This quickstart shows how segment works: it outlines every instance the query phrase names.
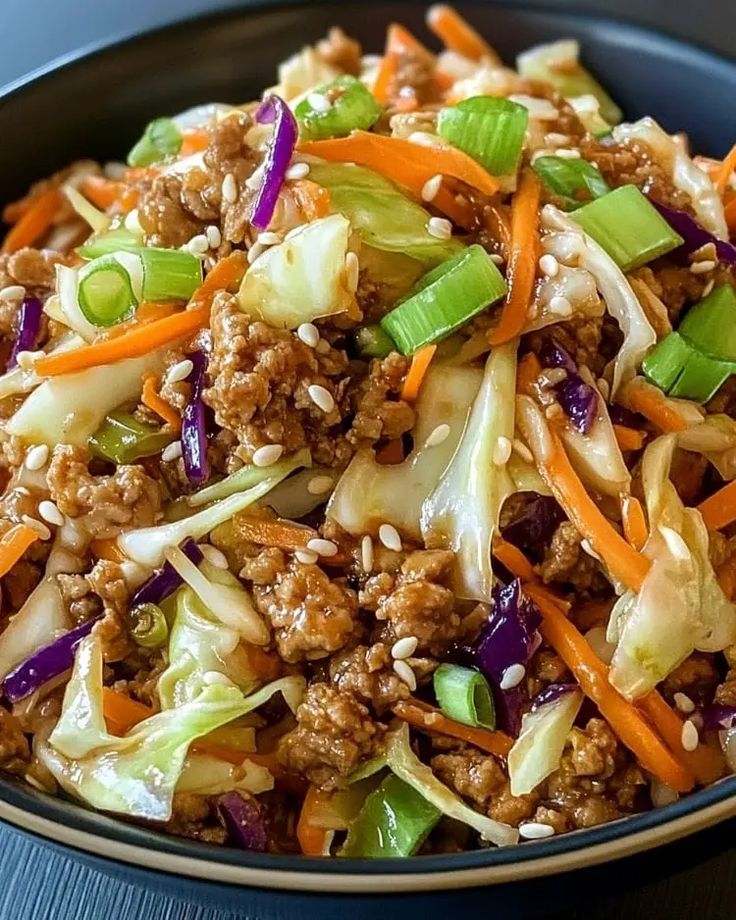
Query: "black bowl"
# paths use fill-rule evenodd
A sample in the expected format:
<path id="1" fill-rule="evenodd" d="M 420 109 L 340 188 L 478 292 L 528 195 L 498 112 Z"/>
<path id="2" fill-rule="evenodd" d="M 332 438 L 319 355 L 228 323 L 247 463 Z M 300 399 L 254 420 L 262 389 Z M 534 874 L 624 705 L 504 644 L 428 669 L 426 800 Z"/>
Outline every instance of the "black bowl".
<path id="1" fill-rule="evenodd" d="M 247 10 L 192 21 L 107 46 L 90 49 L 35 74 L 4 90 L 0 113 L 0 202 L 19 196 L 30 182 L 81 155 L 116 160 L 127 150 L 148 118 L 208 101 L 239 102 L 253 97 L 275 80 L 275 64 L 337 23 L 358 36 L 370 50 L 381 48 L 386 23 L 399 18 L 425 38 L 420 6 L 406 3 L 271 3 L 251 4 Z M 191 842 L 134 827 L 7 779 L 0 780 L 0 818 L 45 839 L 112 862 L 202 880 L 315 892 L 412 892 L 466 887 L 531 878 L 598 863 L 662 844 L 736 814 L 736 776 L 667 807 L 590 830 L 511 849 L 494 849 L 450 856 L 431 856 L 399 861 L 324 860 L 245 853 Z M 632 119 L 652 113 L 671 131 L 686 129 L 698 151 L 720 155 L 732 141 L 733 126 L 725 116 L 736 97 L 736 64 L 673 39 L 601 18 L 484 4 L 473 7 L 469 14 L 507 59 L 534 43 L 572 35 L 582 42 L 584 58 Z"/>

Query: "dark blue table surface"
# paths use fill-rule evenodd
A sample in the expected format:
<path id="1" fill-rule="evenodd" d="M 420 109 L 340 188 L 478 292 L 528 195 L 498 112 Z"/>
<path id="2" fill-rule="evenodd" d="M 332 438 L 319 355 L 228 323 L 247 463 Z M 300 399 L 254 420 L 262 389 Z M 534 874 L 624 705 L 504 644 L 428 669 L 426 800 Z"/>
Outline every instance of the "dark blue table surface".
<path id="1" fill-rule="evenodd" d="M 736 822 L 732 822 L 635 863 L 615 864 L 598 872 L 586 883 L 584 899 L 573 906 L 556 887 L 545 916 L 562 920 L 723 920 L 736 917 Z M 221 909 L 184 900 L 158 892 L 120 880 L 43 847 L 30 838 L 0 826 L 0 920 L 206 920 L 256 919 L 260 913 L 246 890 L 232 899 L 233 909 Z M 136 0 L 91 2 L 87 0 L 0 0 L 0 33 L 3 49 L 0 59 L 0 86 L 59 56 L 112 35 L 126 34 L 209 10 L 237 7 L 243 0 Z M 736 0 L 685 0 L 679 3 L 665 0 L 539 0 L 538 7 L 585 9 L 611 14 L 668 31 L 733 56 L 736 31 Z M 477 893 L 478 916 L 493 913 L 494 893 L 488 890 Z M 281 917 L 304 916 L 301 909 L 286 910 Z M 375 914 L 386 913 L 377 902 Z M 503 912 L 505 917 L 520 916 L 515 912 Z"/>

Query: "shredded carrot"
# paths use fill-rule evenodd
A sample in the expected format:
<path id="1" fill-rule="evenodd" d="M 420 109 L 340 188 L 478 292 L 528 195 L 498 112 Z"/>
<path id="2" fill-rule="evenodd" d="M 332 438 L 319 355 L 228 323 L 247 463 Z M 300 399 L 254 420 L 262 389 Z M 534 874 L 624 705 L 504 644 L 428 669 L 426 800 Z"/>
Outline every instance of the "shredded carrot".
<path id="1" fill-rule="evenodd" d="M 329 193 L 325 188 L 307 179 L 291 182 L 289 188 L 299 208 L 304 215 L 307 221 L 313 221 L 325 216 L 330 212 L 331 202 Z"/>
<path id="2" fill-rule="evenodd" d="M 630 427 L 618 424 L 613 424 L 614 433 L 619 447 L 623 450 L 635 451 L 641 449 L 646 438 L 646 433 Z"/>
<path id="3" fill-rule="evenodd" d="M 93 540 L 90 547 L 93 554 L 96 558 L 118 563 L 125 562 L 128 558 L 119 547 L 116 538 L 98 538 Z"/>
<path id="4" fill-rule="evenodd" d="M 109 732 L 118 735 L 123 735 L 140 722 L 154 714 L 153 710 L 144 704 L 134 700 L 126 694 L 108 687 L 103 687 L 103 713 Z"/>
<path id="5" fill-rule="evenodd" d="M 80 190 L 95 206 L 103 210 L 113 210 L 124 213 L 128 213 L 136 206 L 138 198 L 138 191 L 123 182 L 111 180 L 101 176 L 90 176 L 81 183 Z"/>
<path id="6" fill-rule="evenodd" d="M 667 404 L 662 393 L 653 386 L 645 385 L 636 385 L 627 387 L 626 399 L 631 409 L 642 415 L 664 432 L 678 432 L 686 430 L 687 424 L 677 411 Z"/>
<path id="7" fill-rule="evenodd" d="M 499 325 L 490 333 L 490 343 L 495 346 L 506 343 L 520 334 L 527 320 L 529 306 L 533 295 L 539 245 L 538 228 L 538 215 L 541 192 L 541 184 L 535 173 L 529 168 L 522 172 L 518 188 L 513 200 L 511 215 L 511 236 L 507 275 L 508 290 Z"/>
<path id="8" fill-rule="evenodd" d="M 713 175 L 713 182 L 721 197 L 728 187 L 731 177 L 736 167 L 736 144 L 734 144 Z"/>
<path id="9" fill-rule="evenodd" d="M 385 465 L 394 465 L 400 463 L 404 460 L 404 450 L 403 443 L 401 438 L 397 438 L 389 441 L 377 451 L 375 456 L 378 463 Z"/>
<path id="10" fill-rule="evenodd" d="M 177 431 L 181 430 L 181 418 L 174 408 L 160 396 L 156 389 L 156 379 L 154 375 L 150 375 L 144 378 L 141 399 L 142 404 L 160 417 L 172 428 Z"/>
<path id="11" fill-rule="evenodd" d="M 487 59 L 492 66 L 501 66 L 502 62 L 495 50 L 478 34 L 454 8 L 443 4 L 438 4 L 429 8 L 426 15 L 426 21 L 429 28 L 445 45 L 448 49 L 473 60 Z"/>
<path id="12" fill-rule="evenodd" d="M 24 524 L 15 524 L 0 539 L 0 577 L 8 573 L 33 543 L 40 539 L 40 535 L 37 529 L 29 527 Z"/>
<path id="13" fill-rule="evenodd" d="M 322 792 L 317 786 L 310 785 L 303 802 L 296 828 L 297 839 L 303 854 L 309 856 L 329 856 L 329 846 L 334 836 L 334 832 L 316 825 L 313 820 L 315 810 L 321 809 L 329 798 L 329 793 Z"/>
<path id="14" fill-rule="evenodd" d="M 431 362 L 437 349 L 436 344 L 430 344 L 418 350 L 412 357 L 411 364 L 403 385 L 401 396 L 402 399 L 408 402 L 412 402 L 418 397 L 421 385 Z"/>
<path id="15" fill-rule="evenodd" d="M 500 537 L 496 537 L 493 543 L 493 556 L 512 574 L 523 582 L 536 581 L 537 577 L 532 565 L 522 551 L 512 544 Z"/>
<path id="16" fill-rule="evenodd" d="M 397 23 L 391 23 L 388 28 L 384 54 L 372 88 L 372 93 L 377 100 L 384 104 L 390 101 L 390 91 L 402 57 L 409 56 L 425 61 L 431 65 L 434 61 L 434 55 L 412 35 L 406 27 Z"/>
<path id="17" fill-rule="evenodd" d="M 518 363 L 517 370 L 517 392 L 529 395 L 532 393 L 532 388 L 542 371 L 542 366 L 536 354 L 528 351 Z"/>
<path id="18" fill-rule="evenodd" d="M 169 302 L 165 303 L 149 302 L 142 302 L 131 319 L 121 322 L 102 331 L 94 341 L 99 342 L 120 337 L 132 329 L 138 328 L 159 319 L 167 317 L 181 311 L 181 303 Z"/>
<path id="19" fill-rule="evenodd" d="M 736 520 L 736 479 L 723 487 L 714 494 L 699 504 L 698 508 L 707 527 L 712 530 L 719 530 Z"/>
<path id="20" fill-rule="evenodd" d="M 61 203 L 61 196 L 58 188 L 54 186 L 33 200 L 23 214 L 6 235 L 0 250 L 3 253 L 12 253 L 34 244 L 48 231 L 52 224 Z"/>
<path id="21" fill-rule="evenodd" d="M 732 194 L 727 200 L 725 205 L 724 212 L 727 225 L 732 237 L 736 235 L 736 194 Z"/>
<path id="22" fill-rule="evenodd" d="M 398 702 L 393 708 L 394 715 L 416 728 L 426 732 L 444 735 L 464 741 L 494 755 L 506 757 L 513 744 L 513 740 L 505 733 L 465 725 L 447 717 L 439 710 L 414 698 Z"/>
<path id="23" fill-rule="evenodd" d="M 636 551 L 641 551 L 646 543 L 649 535 L 647 524 L 642 505 L 636 497 L 628 495 L 623 497 L 621 504 L 623 529 L 627 540 Z"/>
<path id="24" fill-rule="evenodd" d="M 294 551 L 298 549 L 304 549 L 309 541 L 318 536 L 317 532 L 309 527 L 295 524 L 289 521 L 280 519 L 275 520 L 240 514 L 237 519 L 238 536 L 245 540 L 262 545 L 275 546 L 285 550 Z"/>
<path id="25" fill-rule="evenodd" d="M 183 158 L 203 151 L 207 149 L 209 142 L 209 133 L 207 129 L 197 128 L 193 128 L 182 131 L 182 144 L 179 153 L 179 157 Z"/>

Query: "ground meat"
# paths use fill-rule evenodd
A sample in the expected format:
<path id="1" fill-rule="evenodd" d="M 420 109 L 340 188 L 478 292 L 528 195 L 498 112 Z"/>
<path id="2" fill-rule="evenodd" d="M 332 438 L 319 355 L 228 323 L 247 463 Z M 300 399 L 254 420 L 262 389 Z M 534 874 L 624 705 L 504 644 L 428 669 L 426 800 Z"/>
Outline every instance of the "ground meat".
<path id="1" fill-rule="evenodd" d="M 414 97 L 421 106 L 434 101 L 438 98 L 438 86 L 435 76 L 435 60 L 431 54 L 417 52 L 412 49 L 398 52 L 395 69 L 387 87 L 387 98 L 394 99 Z"/>
<path id="2" fill-rule="evenodd" d="M 95 627 L 103 648 L 103 655 L 106 661 L 119 661 L 125 659 L 135 648 L 128 629 L 126 617 L 130 592 L 119 564 L 105 560 L 99 560 L 87 575 L 75 575 L 61 574 L 57 577 L 62 596 L 75 622 L 82 623 L 102 613 L 103 617 Z"/>
<path id="3" fill-rule="evenodd" d="M 5 424 L 21 404 L 23 400 L 17 397 L 9 397 L 0 401 L 0 469 L 7 470 L 21 466 L 23 462 L 26 448 L 22 440 L 16 436 L 7 433 Z M 0 330 L 0 335 L 4 334 Z"/>
<path id="4" fill-rule="evenodd" d="M 548 685 L 554 683 L 569 683 L 571 679 L 569 671 L 561 658 L 550 648 L 542 647 L 535 654 L 527 669 L 527 677 L 530 681 L 529 686 L 530 696 L 535 696 Z"/>
<path id="5" fill-rule="evenodd" d="M 47 295 L 54 290 L 55 282 L 55 266 L 68 263 L 68 257 L 51 250 L 39 250 L 28 248 L 23 248 L 14 253 L 0 256 L 0 287 L 16 284 L 22 285 L 30 292 L 39 295 Z"/>
<path id="6" fill-rule="evenodd" d="M 698 706 L 706 705 L 712 699 L 714 691 L 719 680 L 719 675 L 712 656 L 702 652 L 695 652 L 667 676 L 662 685 L 662 692 L 671 700 L 676 692 L 685 693 Z"/>
<path id="7" fill-rule="evenodd" d="M 382 438 L 393 440 L 410 431 L 414 424 L 415 414 L 410 404 L 399 398 L 403 382 L 411 360 L 394 352 L 385 358 L 372 360 L 368 374 L 350 394 L 356 408 L 348 439 L 357 446 L 374 443 Z"/>
<path id="8" fill-rule="evenodd" d="M 327 37 L 319 42 L 316 47 L 317 54 L 327 64 L 345 73 L 358 76 L 360 72 L 362 51 L 360 43 L 347 36 L 340 27 L 332 27 L 329 31 Z"/>
<path id="9" fill-rule="evenodd" d="M 334 656 L 330 663 L 330 676 L 335 686 L 344 691 L 351 691 L 364 702 L 369 703 L 374 711 L 380 715 L 400 700 L 405 699 L 409 696 L 409 688 L 396 674 L 392 668 L 393 661 L 389 646 L 383 643 L 377 643 L 370 647 L 361 645 L 350 651 Z"/>
<path id="10" fill-rule="evenodd" d="M 217 818 L 209 797 L 190 793 L 176 793 L 173 798 L 171 819 L 166 823 L 166 829 L 169 833 L 203 842 L 222 845 L 226 842 L 227 836 L 226 830 Z"/>
<path id="11" fill-rule="evenodd" d="M 165 648 L 149 650 L 138 648 L 136 657 L 143 659 L 141 667 L 135 669 L 132 677 L 116 680 L 113 685 L 115 689 L 125 693 L 130 696 L 157 710 L 159 709 L 158 682 L 161 675 L 168 665 L 168 655 Z M 126 661 L 125 665 L 132 665 L 131 661 Z"/>
<path id="12" fill-rule="evenodd" d="M 676 326 L 684 306 L 701 300 L 706 283 L 705 276 L 693 274 L 687 266 L 676 264 L 664 258 L 652 264 L 638 269 L 633 275 L 645 283 L 656 297 L 660 299 L 665 306 L 671 323 Z"/>
<path id="13" fill-rule="evenodd" d="M 17 719 L 0 704 L 0 769 L 8 772 L 22 775 L 26 772 L 31 756 L 30 747 Z"/>
<path id="14" fill-rule="evenodd" d="M 253 543 L 247 536 L 247 522 L 252 521 L 254 512 L 249 508 L 247 512 L 237 514 L 213 530 L 210 535 L 210 542 L 225 554 L 230 569 L 239 573 L 242 578 L 261 586 L 273 584 L 286 570 L 286 557 L 283 551 L 275 547 L 266 547 Z"/>
<path id="15" fill-rule="evenodd" d="M 685 505 L 689 506 L 697 504 L 703 487 L 703 479 L 708 467 L 708 459 L 701 454 L 677 448 L 674 452 L 670 472 L 670 478 L 680 498 Z"/>
<path id="16" fill-rule="evenodd" d="M 282 738 L 278 748 L 279 757 L 290 772 L 306 775 L 310 781 L 324 789 L 333 788 L 362 762 L 375 754 L 386 727 L 372 721 L 368 710 L 353 694 L 322 683 L 315 683 L 308 688 L 304 701 L 297 711 L 297 727 Z"/>
<path id="17" fill-rule="evenodd" d="M 244 461 L 250 461 L 256 448 L 273 443 L 281 444 L 289 453 L 306 446 L 311 447 L 313 460 L 321 464 L 341 463 L 348 458 L 350 451 L 344 439 L 338 438 L 334 429 L 343 417 L 342 398 L 347 381 L 336 382 L 347 370 L 347 356 L 332 347 L 322 354 L 303 343 L 294 332 L 273 328 L 262 322 L 254 322 L 240 310 L 237 299 L 223 294 L 215 302 L 212 321 L 212 352 L 209 365 L 210 386 L 204 393 L 205 402 L 214 410 L 217 423 L 233 432 L 240 442 L 239 454 Z M 326 413 L 315 404 L 309 395 L 308 387 L 318 385 L 328 390 L 335 401 L 335 407 Z"/>
<path id="18" fill-rule="evenodd" d="M 581 537 L 572 522 L 563 521 L 556 529 L 539 568 L 540 573 L 545 583 L 555 582 L 573 585 L 577 591 L 584 591 L 590 588 L 600 571 L 598 562 L 581 548 Z"/>
<path id="19" fill-rule="evenodd" d="M 160 508 L 161 498 L 158 483 L 148 476 L 141 465 L 118 465 L 113 475 L 93 475 L 89 473 L 90 454 L 86 449 L 60 444 L 54 451 L 47 477 L 51 497 L 66 516 L 79 519 L 93 537 L 110 537 L 118 534 L 122 529 L 145 527 L 155 523 Z"/>
<path id="20" fill-rule="evenodd" d="M 431 760 L 431 767 L 440 780 L 466 799 L 480 811 L 487 812 L 491 799 L 499 793 L 506 781 L 506 775 L 495 758 L 469 746 L 465 746 L 450 753 L 435 755 Z"/>
<path id="21" fill-rule="evenodd" d="M 360 628 L 356 595 L 337 580 L 333 580 L 316 564 L 305 565 L 293 560 L 285 572 L 279 575 L 274 583 L 266 587 L 256 586 L 253 590 L 257 608 L 272 625 L 279 654 L 286 662 L 321 659 L 338 650 L 357 638 Z"/>

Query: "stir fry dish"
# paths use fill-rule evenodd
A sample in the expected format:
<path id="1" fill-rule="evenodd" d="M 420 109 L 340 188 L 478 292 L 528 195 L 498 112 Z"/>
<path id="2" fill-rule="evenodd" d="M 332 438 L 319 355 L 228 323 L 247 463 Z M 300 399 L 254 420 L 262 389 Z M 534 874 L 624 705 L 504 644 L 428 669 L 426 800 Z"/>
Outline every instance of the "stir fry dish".
<path id="1" fill-rule="evenodd" d="M 5 207 L 0 273 L 2 355 L 0 453 L 0 769 L 37 788 L 158 831 L 244 850 L 341 858 L 407 857 L 527 843 L 661 807 L 736 771 L 736 149 L 720 161 L 699 155 L 650 116 L 629 123 L 567 39 L 529 49 L 510 67 L 452 7 L 431 7 L 426 23 L 445 48 L 437 53 L 399 24 L 390 24 L 383 55 L 368 55 L 338 27 L 279 66 L 278 84 L 244 106 L 215 103 L 151 120 L 123 163 L 74 162 Z"/>

